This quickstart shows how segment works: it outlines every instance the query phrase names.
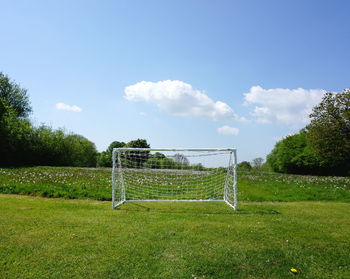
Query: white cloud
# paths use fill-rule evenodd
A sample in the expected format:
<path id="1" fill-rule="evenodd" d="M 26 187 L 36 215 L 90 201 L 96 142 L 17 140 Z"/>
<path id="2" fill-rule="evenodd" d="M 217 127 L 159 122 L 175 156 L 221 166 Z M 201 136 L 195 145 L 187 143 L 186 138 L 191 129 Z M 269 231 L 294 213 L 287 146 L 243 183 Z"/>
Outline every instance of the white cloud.
<path id="1" fill-rule="evenodd" d="M 125 98 L 130 101 L 140 101 L 156 105 L 161 110 L 174 115 L 193 117 L 198 117 L 213 120 L 238 121 L 244 120 L 244 118 L 239 117 L 230 106 L 223 102 L 219 101 L 214 101 L 203 92 L 192 88 L 191 85 L 181 81 L 175 80 L 165 80 L 167 81 L 150 82 L 142 81 L 126 87 L 125 90 Z"/>
<path id="2" fill-rule="evenodd" d="M 68 105 L 61 102 L 57 103 L 56 103 L 55 107 L 57 108 L 55 109 L 62 110 L 77 112 L 82 112 L 82 109 L 79 107 L 75 105 Z"/>
<path id="3" fill-rule="evenodd" d="M 244 93 L 245 105 L 255 105 L 255 107 L 251 113 L 257 122 L 264 123 L 271 123 L 275 122 L 285 124 L 294 128 L 300 128 L 306 125 L 309 121 L 309 115 L 315 105 L 319 104 L 325 92 L 324 90 L 318 89 L 309 89 L 309 90 L 301 88 L 295 89 L 285 89 L 281 88 L 269 89 L 265 89 L 259 86 L 253 86 L 248 93 Z"/>
<path id="4" fill-rule="evenodd" d="M 231 135 L 235 136 L 239 134 L 239 129 L 237 128 L 232 127 L 225 125 L 223 126 L 218 128 L 217 130 L 219 134 L 227 135 Z"/>

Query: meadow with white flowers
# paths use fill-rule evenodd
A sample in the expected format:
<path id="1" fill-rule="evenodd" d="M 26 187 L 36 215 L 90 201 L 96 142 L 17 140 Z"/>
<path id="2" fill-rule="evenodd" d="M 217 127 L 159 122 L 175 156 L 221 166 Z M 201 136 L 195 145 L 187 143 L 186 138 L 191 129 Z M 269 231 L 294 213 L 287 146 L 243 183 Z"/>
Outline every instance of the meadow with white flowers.
<path id="1" fill-rule="evenodd" d="M 28 168 L 0 169 L 0 193 L 15 194 L 33 195 L 45 197 L 57 197 L 72 199 L 82 199 L 111 200 L 111 169 L 107 168 L 83 168 L 61 167 L 32 167 Z M 240 171 L 238 174 L 239 201 L 334 201 L 350 202 L 350 178 L 346 177 L 314 176 L 281 174 L 255 171 L 248 172 Z M 138 187 L 146 186 L 152 182 L 152 179 L 161 179 L 150 174 L 133 172 L 130 175 L 136 176 L 135 181 L 139 181 Z M 170 186 L 174 180 L 172 175 L 166 173 L 162 176 L 163 184 Z M 186 175 L 182 175 L 181 180 L 187 179 L 189 185 L 193 179 L 193 174 Z M 212 183 L 211 176 L 203 183 Z M 225 179 L 224 175 L 220 178 Z"/>

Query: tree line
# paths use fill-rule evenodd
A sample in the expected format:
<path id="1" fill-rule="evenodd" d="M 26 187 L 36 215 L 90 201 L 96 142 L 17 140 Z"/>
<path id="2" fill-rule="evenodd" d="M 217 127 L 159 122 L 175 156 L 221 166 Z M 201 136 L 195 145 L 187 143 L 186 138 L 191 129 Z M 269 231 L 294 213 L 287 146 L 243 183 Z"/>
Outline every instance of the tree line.
<path id="1" fill-rule="evenodd" d="M 123 167 L 130 168 L 138 168 L 165 169 L 184 169 L 201 170 L 205 170 L 204 166 L 200 163 L 191 165 L 187 157 L 180 153 L 174 154 L 174 156 L 170 157 L 165 156 L 163 153 L 157 152 L 151 154 L 147 151 L 125 151 L 121 156 L 121 163 Z M 113 148 L 150 148 L 150 146 L 145 139 L 136 139 L 138 140 L 133 140 L 127 143 L 116 141 L 112 142 L 107 149 L 99 154 L 97 162 L 97 167 L 112 167 L 112 160 L 111 162 Z"/>
<path id="2" fill-rule="evenodd" d="M 29 121 L 29 115 L 32 111 L 28 97 L 27 90 L 22 88 L 7 76 L 0 72 L 0 167 L 10 167 L 39 165 L 56 166 L 80 166 L 89 167 L 96 166 L 96 159 L 97 153 L 95 144 L 84 137 L 73 133 L 67 133 L 62 129 L 55 130 L 50 127 L 43 125 L 36 127 Z"/>
<path id="3" fill-rule="evenodd" d="M 341 175 L 346 176 L 350 175 L 350 89 L 346 89 L 340 93 L 335 93 L 327 92 L 324 96 L 320 104 L 314 107 L 310 117 L 310 124 L 303 128 L 299 133 L 285 137 L 285 138 L 277 143 L 272 151 L 267 157 L 267 162 L 273 171 L 278 172 L 300 174 L 331 175 Z"/>

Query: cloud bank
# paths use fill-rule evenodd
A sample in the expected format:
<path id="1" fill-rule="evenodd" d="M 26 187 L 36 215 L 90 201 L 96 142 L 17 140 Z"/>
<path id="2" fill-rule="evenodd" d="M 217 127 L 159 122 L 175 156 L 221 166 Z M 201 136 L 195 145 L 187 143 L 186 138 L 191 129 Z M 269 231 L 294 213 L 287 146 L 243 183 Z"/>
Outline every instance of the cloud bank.
<path id="1" fill-rule="evenodd" d="M 230 127 L 230 126 L 225 125 L 223 126 L 218 128 L 217 130 L 219 134 L 226 135 L 230 135 L 235 136 L 239 134 L 239 129 L 234 127 Z"/>
<path id="2" fill-rule="evenodd" d="M 57 108 L 55 109 L 62 110 L 76 112 L 82 112 L 82 109 L 79 107 L 75 105 L 68 105 L 61 102 L 57 103 L 56 103 L 55 107 Z"/>
<path id="3" fill-rule="evenodd" d="M 142 81 L 126 87 L 125 90 L 125 98 L 130 101 L 136 101 L 149 103 L 157 106 L 161 110 L 173 115 L 192 117 L 196 117 L 218 121 L 216 120 L 233 121 L 242 121 L 244 118 L 239 117 L 230 106 L 223 102 L 219 101 L 214 101 L 202 91 L 194 89 L 190 84 L 177 80 L 167 80 L 163 81 L 153 82 Z"/>
<path id="4" fill-rule="evenodd" d="M 293 128 L 299 128 L 309 123 L 309 114 L 311 113 L 314 106 L 320 103 L 325 92 L 324 90 L 318 89 L 311 89 L 309 90 L 301 88 L 295 89 L 285 89 L 281 88 L 269 89 L 265 89 L 259 86 L 253 86 L 248 93 L 244 94 L 245 105 L 256 105 L 251 114 L 258 123 L 281 123 Z"/>

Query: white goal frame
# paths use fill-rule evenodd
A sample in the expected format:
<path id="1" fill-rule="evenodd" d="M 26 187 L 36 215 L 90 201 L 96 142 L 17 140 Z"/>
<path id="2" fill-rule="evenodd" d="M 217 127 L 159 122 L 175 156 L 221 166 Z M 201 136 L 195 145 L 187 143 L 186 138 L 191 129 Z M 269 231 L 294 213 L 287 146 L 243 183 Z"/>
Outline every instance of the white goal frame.
<path id="1" fill-rule="evenodd" d="M 225 203 L 235 210 L 237 210 L 238 206 L 237 197 L 238 193 L 237 182 L 237 150 L 233 148 L 170 148 L 113 148 L 112 155 L 112 209 L 115 209 L 125 203 L 159 202 L 223 202 Z M 161 151 L 165 152 L 169 151 L 176 152 L 188 152 L 192 151 L 197 152 L 229 152 L 229 161 L 226 170 L 226 176 L 222 193 L 222 199 L 144 199 L 136 200 L 128 199 L 126 194 L 127 188 L 124 181 L 123 174 L 123 169 L 121 165 L 121 153 L 126 151 L 161 152 Z M 122 188 L 120 190 L 121 198 L 116 202 L 116 190 L 117 184 Z M 228 194 L 229 190 L 233 194 L 233 198 L 229 199 Z"/>

